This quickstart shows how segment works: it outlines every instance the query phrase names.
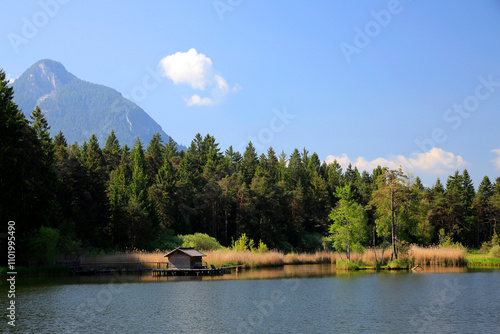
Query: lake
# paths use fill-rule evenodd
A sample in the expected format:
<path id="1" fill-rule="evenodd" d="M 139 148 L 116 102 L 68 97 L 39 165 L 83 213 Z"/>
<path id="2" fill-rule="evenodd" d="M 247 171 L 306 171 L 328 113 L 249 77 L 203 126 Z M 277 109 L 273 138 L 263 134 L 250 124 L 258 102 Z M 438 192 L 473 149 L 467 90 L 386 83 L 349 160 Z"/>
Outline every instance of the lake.
<path id="1" fill-rule="evenodd" d="M 500 333 L 500 270 L 473 270 L 465 268 L 428 268 L 421 273 L 401 272 L 355 272 L 337 271 L 330 265 L 296 265 L 277 268 L 247 271 L 216 277 L 151 277 L 151 274 L 119 276 L 38 278 L 18 280 L 16 291 L 16 327 L 7 326 L 5 309 L 1 328 L 3 332 L 24 333 L 285 333 Z M 6 306 L 6 298 L 2 298 L 2 306 Z M 6 295 L 4 284 L 1 294 Z"/>

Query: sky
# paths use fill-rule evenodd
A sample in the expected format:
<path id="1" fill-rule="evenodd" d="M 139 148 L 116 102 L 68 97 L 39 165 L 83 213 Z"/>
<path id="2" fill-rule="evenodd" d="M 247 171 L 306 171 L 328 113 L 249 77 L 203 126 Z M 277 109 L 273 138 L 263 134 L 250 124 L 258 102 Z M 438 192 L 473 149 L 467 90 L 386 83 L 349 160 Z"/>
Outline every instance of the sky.
<path id="1" fill-rule="evenodd" d="M 291 154 L 295 148 L 317 153 L 321 160 L 329 163 L 336 160 L 345 167 L 349 164 L 370 172 L 378 165 L 397 168 L 401 165 L 408 172 L 421 178 L 425 185 L 432 186 L 438 177 L 443 181 L 457 170 L 467 169 L 477 187 L 486 174 L 493 182 L 500 174 L 500 4 L 498 0 L 399 1 L 320 1 L 208 0 L 192 2 L 184 1 L 102 1 L 41 0 L 37 1 L 10 1 L 3 4 L 0 19 L 0 65 L 13 81 L 35 62 L 47 58 L 61 62 L 67 70 L 83 80 L 112 87 L 140 106 L 178 142 L 188 146 L 197 133 L 214 135 L 222 151 L 231 146 L 242 153 L 250 139 L 260 155 L 272 147 L 278 153 Z"/>

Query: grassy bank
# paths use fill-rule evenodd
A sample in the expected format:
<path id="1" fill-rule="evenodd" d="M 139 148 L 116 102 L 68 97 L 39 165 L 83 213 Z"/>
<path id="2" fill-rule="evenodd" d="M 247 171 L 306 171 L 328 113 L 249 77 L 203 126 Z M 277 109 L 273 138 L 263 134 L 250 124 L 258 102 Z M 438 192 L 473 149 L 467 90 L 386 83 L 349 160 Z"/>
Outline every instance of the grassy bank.
<path id="1" fill-rule="evenodd" d="M 494 257 L 487 253 L 471 252 L 470 251 L 467 255 L 466 259 L 468 267 L 469 266 L 500 266 L 500 258 Z"/>

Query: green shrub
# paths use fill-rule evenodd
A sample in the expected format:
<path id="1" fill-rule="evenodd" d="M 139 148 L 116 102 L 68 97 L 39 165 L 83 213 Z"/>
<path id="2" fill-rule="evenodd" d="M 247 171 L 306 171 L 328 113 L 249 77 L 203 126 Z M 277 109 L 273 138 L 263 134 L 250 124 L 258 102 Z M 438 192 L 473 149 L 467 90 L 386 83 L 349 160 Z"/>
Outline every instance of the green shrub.
<path id="1" fill-rule="evenodd" d="M 254 240 L 247 237 L 247 236 L 244 232 L 240 237 L 240 238 L 235 241 L 233 239 L 232 244 L 232 249 L 236 251 L 248 251 L 246 250 L 254 251 L 255 247 Z"/>
<path id="2" fill-rule="evenodd" d="M 462 244 L 458 242 L 453 242 L 453 240 L 451 234 L 446 234 L 444 229 L 440 229 L 439 232 L 439 247 L 444 248 L 448 248 L 452 247 L 459 248 L 464 248 Z"/>
<path id="3" fill-rule="evenodd" d="M 261 241 L 263 240 L 260 240 L 259 243 L 259 245 L 257 249 L 256 250 L 257 252 L 262 253 L 268 251 L 268 248 L 266 244 Z"/>
<path id="4" fill-rule="evenodd" d="M 268 246 L 261 240 L 259 240 L 259 243 L 257 247 L 255 247 L 255 243 L 253 239 L 248 238 L 246 234 L 244 233 L 243 233 L 238 240 L 234 241 L 233 239 L 231 248 L 235 251 L 249 251 L 262 253 L 268 251 Z"/>
<path id="5" fill-rule="evenodd" d="M 214 238 L 206 234 L 200 233 L 196 233 L 189 235 L 182 235 L 178 237 L 183 240 L 182 247 L 190 247 L 195 248 L 199 250 L 203 250 L 207 251 L 210 250 L 214 250 L 223 248 L 221 244 Z"/>
<path id="6" fill-rule="evenodd" d="M 492 247 L 489 254 L 490 254 L 491 257 L 500 258 L 500 247 L 499 245 L 495 245 L 497 246 Z"/>
<path id="7" fill-rule="evenodd" d="M 362 265 L 361 261 L 354 261 L 340 260 L 336 262 L 336 269 L 343 270 L 359 270 L 360 266 L 362 266 Z"/>
<path id="8" fill-rule="evenodd" d="M 482 245 L 480 252 L 489 252 L 492 247 L 500 245 L 500 238 L 495 231 L 490 241 L 485 241 Z"/>
<path id="9" fill-rule="evenodd" d="M 394 260 L 390 261 L 387 263 L 387 267 L 391 269 L 407 269 L 411 268 L 412 263 L 410 259 L 406 259 L 402 260 Z"/>

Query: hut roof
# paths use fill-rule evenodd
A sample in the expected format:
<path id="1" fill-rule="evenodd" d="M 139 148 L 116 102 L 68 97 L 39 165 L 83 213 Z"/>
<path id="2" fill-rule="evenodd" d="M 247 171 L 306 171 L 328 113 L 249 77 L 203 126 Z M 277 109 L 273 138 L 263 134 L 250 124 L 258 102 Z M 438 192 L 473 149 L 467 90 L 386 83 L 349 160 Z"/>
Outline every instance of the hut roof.
<path id="1" fill-rule="evenodd" d="M 164 257 L 168 257 L 171 254 L 177 251 L 178 251 L 182 252 L 191 257 L 197 257 L 202 256 L 200 257 L 207 256 L 194 248 L 183 248 L 179 247 L 175 249 L 164 255 Z"/>

